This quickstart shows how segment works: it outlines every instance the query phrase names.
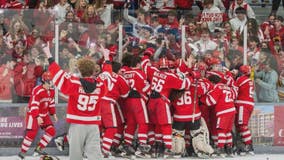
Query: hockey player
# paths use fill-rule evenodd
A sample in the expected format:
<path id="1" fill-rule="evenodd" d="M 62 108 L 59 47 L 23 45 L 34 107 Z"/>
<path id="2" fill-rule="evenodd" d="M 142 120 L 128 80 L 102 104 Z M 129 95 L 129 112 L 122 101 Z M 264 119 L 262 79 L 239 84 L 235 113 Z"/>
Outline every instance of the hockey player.
<path id="1" fill-rule="evenodd" d="M 251 133 L 248 127 L 249 120 L 254 108 L 254 84 L 252 80 L 250 79 L 251 67 L 247 65 L 242 65 L 239 70 L 241 74 L 241 75 L 236 81 L 237 86 L 239 89 L 237 98 L 235 102 L 237 113 L 235 122 L 236 128 L 238 132 L 241 136 L 242 140 L 245 145 L 246 146 L 242 149 L 240 154 L 244 155 L 245 154 L 254 154 L 253 150 Z"/>
<path id="2" fill-rule="evenodd" d="M 116 143 L 115 147 L 118 147 L 120 140 L 121 139 L 124 127 L 123 125 L 124 121 L 124 119 L 120 105 L 118 103 L 119 98 L 125 98 L 128 96 L 129 90 L 130 90 L 126 80 L 120 75 L 116 73 L 115 72 L 118 72 L 120 68 L 120 64 L 119 66 L 113 67 L 114 71 L 114 72 L 108 73 L 104 73 L 99 76 L 106 84 L 106 88 L 107 90 L 106 94 L 98 101 L 98 105 L 101 109 L 102 121 L 102 150 L 103 154 L 106 158 L 111 156 L 111 147 Z"/>
<path id="3" fill-rule="evenodd" d="M 209 122 L 211 123 L 208 123 L 207 122 L 210 132 L 210 136 L 213 142 L 213 146 L 215 147 L 217 146 L 218 136 L 216 125 L 217 123 L 216 114 L 214 108 L 201 101 L 203 109 L 202 108 L 204 118 L 206 122 L 210 121 Z M 222 71 L 222 67 L 220 59 L 212 57 L 207 60 L 208 67 L 208 71 L 206 73 L 206 78 L 208 81 L 208 77 L 211 75 L 216 75 L 221 78 L 221 83 L 224 79 L 224 75 Z M 210 90 L 212 90 L 214 85 L 209 81 L 211 85 Z M 202 99 L 204 98 L 203 96 Z"/>
<path id="4" fill-rule="evenodd" d="M 183 141 L 184 133 L 186 129 L 189 129 L 192 140 L 192 144 L 195 152 L 199 156 L 204 157 L 207 153 L 207 157 L 214 152 L 213 148 L 209 144 L 209 140 L 206 141 L 206 135 L 209 139 L 208 130 L 207 135 L 203 133 L 201 129 L 201 114 L 198 101 L 200 96 L 204 94 L 206 90 L 201 86 L 201 82 L 197 82 L 200 77 L 199 72 L 194 71 L 191 73 L 195 81 L 190 87 L 189 89 L 185 91 L 181 97 L 173 103 L 173 149 L 177 154 L 182 155 L 184 146 Z"/>
<path id="5" fill-rule="evenodd" d="M 101 153 L 99 137 L 99 130 L 98 126 L 101 122 L 100 107 L 96 105 L 98 99 L 100 99 L 101 95 L 104 94 L 104 86 L 103 80 L 99 79 L 100 78 L 95 79 L 91 77 L 94 73 L 95 67 L 95 63 L 91 60 L 84 58 L 80 59 L 77 63 L 81 78 L 73 76 L 62 70 L 58 64 L 53 59 L 49 49 L 49 44 L 43 47 L 43 50 L 48 58 L 50 65 L 48 69 L 51 73 L 53 82 L 63 94 L 65 94 L 69 96 L 67 111 L 66 120 L 70 125 L 68 134 L 69 138 L 69 148 L 70 160 L 83 160 L 83 151 L 88 159 L 89 160 L 95 160 L 104 156 Z M 105 64 L 102 70 L 105 72 L 112 72 L 111 67 L 109 63 L 109 52 L 106 52 L 101 48 L 105 58 Z"/>
<path id="6" fill-rule="evenodd" d="M 207 64 L 203 62 L 199 62 L 197 65 L 198 71 L 200 71 L 200 75 L 201 75 L 200 79 L 198 80 L 200 84 L 200 85 L 204 91 L 204 93 L 206 93 L 210 90 L 211 90 L 213 86 L 212 85 L 210 81 L 205 77 L 206 72 L 208 68 Z M 202 103 L 200 103 L 201 116 L 203 117 L 209 130 L 210 130 L 210 117 L 209 119 L 210 115 L 210 107 L 207 106 Z M 203 96 L 205 95 L 200 95 Z"/>
<path id="7" fill-rule="evenodd" d="M 170 109 L 170 101 L 168 98 L 171 90 L 174 89 L 182 90 L 183 89 L 188 89 L 191 83 L 189 79 L 185 77 L 181 72 L 180 77 L 175 74 L 168 72 L 168 60 L 165 58 L 161 58 L 159 61 L 159 71 L 156 67 L 151 67 L 149 61 L 149 56 L 152 56 L 153 54 L 144 51 L 144 55 L 142 63 L 142 67 L 147 76 L 148 79 L 151 83 L 151 90 L 152 90 L 148 104 L 149 118 L 150 122 L 155 125 L 155 135 L 161 135 L 162 140 L 165 145 L 164 158 L 173 156 L 173 152 L 171 151 L 172 145 L 172 119 Z"/>
<path id="8" fill-rule="evenodd" d="M 173 111 L 174 111 L 173 115 L 174 121 L 173 128 L 180 128 L 173 131 L 173 144 L 175 143 L 182 142 L 183 140 L 180 135 L 175 133 L 175 131 L 179 131 L 177 133 L 184 133 L 180 130 L 182 126 L 186 128 L 184 137 L 185 141 L 186 152 L 185 152 L 184 156 L 191 155 L 195 153 L 199 156 L 206 157 L 214 151 L 209 144 L 209 135 L 208 128 L 204 120 L 200 119 L 200 115 L 206 115 L 203 113 L 201 113 L 201 109 L 208 111 L 207 106 L 203 105 L 199 102 L 199 98 L 203 95 L 208 92 L 211 85 L 211 82 L 205 78 L 205 72 L 207 68 L 206 64 L 199 59 L 197 60 L 201 62 L 193 63 L 194 60 L 193 57 L 189 57 L 185 63 L 183 60 L 177 60 L 176 62 L 177 66 L 177 70 L 182 71 L 191 75 L 195 82 L 190 88 L 190 89 L 185 91 L 185 92 L 178 100 L 173 103 Z M 179 145 L 175 144 L 172 149 L 175 150 L 175 153 L 180 152 L 184 145 Z M 192 136 L 192 144 L 190 141 L 190 135 L 186 132 L 190 132 Z M 210 114 L 206 114 L 208 118 Z M 185 123 L 187 125 L 181 125 Z"/>
<path id="9" fill-rule="evenodd" d="M 125 102 L 126 119 L 127 119 L 124 137 L 126 145 L 132 145 L 132 143 L 136 129 L 138 129 L 138 138 L 139 144 L 135 155 L 139 157 L 147 157 L 147 154 L 151 147 L 147 145 L 148 135 L 147 137 L 148 129 L 148 125 L 149 121 L 147 108 L 146 105 L 147 99 L 147 94 L 150 90 L 150 85 L 147 80 L 145 73 L 141 69 L 141 58 L 133 55 L 131 65 L 131 69 L 124 72 L 123 76 L 127 81 L 131 89 L 129 94 Z"/>
<path id="10" fill-rule="evenodd" d="M 232 155 L 232 135 L 231 133 L 235 115 L 235 110 L 234 103 L 235 93 L 232 88 L 225 84 L 221 83 L 221 77 L 215 74 L 211 74 L 208 78 L 214 85 L 213 89 L 206 94 L 207 95 L 200 100 L 205 104 L 209 106 L 214 106 L 214 110 L 216 118 L 217 140 L 217 147 L 216 151 L 214 155 L 224 157 L 228 154 Z M 225 145 L 226 147 L 226 152 L 225 149 Z M 211 123 L 215 123 L 214 121 Z"/>
<path id="11" fill-rule="evenodd" d="M 48 154 L 43 151 L 43 150 L 48 144 L 51 140 L 55 134 L 55 129 L 49 115 L 52 115 L 56 123 L 57 119 L 54 101 L 54 90 L 52 87 L 52 77 L 50 72 L 44 72 L 42 75 L 42 80 L 43 84 L 37 86 L 33 89 L 31 98 L 30 99 L 27 113 L 26 118 L 26 133 L 23 141 L 21 147 L 21 152 L 19 152 L 18 156 L 21 160 L 25 158 L 25 155 L 37 134 L 39 128 L 42 128 L 45 132 L 35 150 L 34 153 L 35 156 L 40 155 L 44 155 Z"/>

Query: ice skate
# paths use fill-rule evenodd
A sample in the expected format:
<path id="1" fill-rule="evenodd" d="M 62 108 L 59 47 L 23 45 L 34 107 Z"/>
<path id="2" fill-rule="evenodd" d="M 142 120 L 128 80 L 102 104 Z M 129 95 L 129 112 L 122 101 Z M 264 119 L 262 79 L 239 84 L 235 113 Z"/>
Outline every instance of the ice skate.
<path id="1" fill-rule="evenodd" d="M 25 154 L 21 152 L 19 152 L 17 158 L 19 160 L 25 160 Z"/>
<path id="2" fill-rule="evenodd" d="M 40 148 L 40 146 L 37 146 L 35 150 L 34 151 L 33 157 L 34 156 L 47 155 L 49 154 L 47 153 Z"/>
<path id="3" fill-rule="evenodd" d="M 227 154 L 226 153 L 224 148 L 219 148 L 215 149 L 214 153 L 211 154 L 211 157 L 215 158 L 220 157 L 221 158 L 225 158 Z"/>
<path id="4" fill-rule="evenodd" d="M 248 144 L 250 145 L 245 145 L 244 148 L 241 149 L 240 154 L 241 156 L 248 155 L 254 155 L 255 154 L 254 151 L 252 144 Z"/>
<path id="5" fill-rule="evenodd" d="M 155 142 L 155 144 L 151 146 L 151 148 L 149 152 L 151 156 L 151 158 L 157 158 L 157 145 Z"/>
<path id="6" fill-rule="evenodd" d="M 132 159 L 135 157 L 134 153 L 135 155 L 135 150 L 132 146 L 124 144 L 121 148 L 120 151 L 121 149 L 121 156 L 125 158 Z"/>
<path id="7" fill-rule="evenodd" d="M 234 157 L 234 151 L 232 146 L 226 146 L 225 151 L 227 153 L 227 157 Z"/>
<path id="8" fill-rule="evenodd" d="M 131 146 L 129 145 L 125 145 L 123 146 L 123 150 L 126 154 L 131 155 L 133 155 L 135 153 L 135 149 Z"/>
<path id="9" fill-rule="evenodd" d="M 193 156 L 203 159 L 207 159 L 211 157 L 207 154 L 203 152 L 197 152 L 196 155 Z"/>
<path id="10" fill-rule="evenodd" d="M 167 158 L 174 158 L 174 154 L 170 149 L 166 148 L 164 152 L 164 156 L 162 157 Z"/>
<path id="11" fill-rule="evenodd" d="M 137 149 L 135 153 L 136 157 L 143 158 L 151 158 L 150 154 L 149 153 L 150 149 L 151 149 L 149 145 L 145 144 L 139 144 L 139 147 L 138 145 Z"/>
<path id="12" fill-rule="evenodd" d="M 124 153 L 123 153 L 121 148 L 123 147 L 118 146 L 120 147 L 116 147 L 112 146 L 111 149 L 111 154 L 115 157 L 123 157 Z"/>
<path id="13" fill-rule="evenodd" d="M 57 137 L 57 139 L 56 137 L 54 141 L 56 145 L 56 146 L 59 151 L 63 151 L 64 149 L 64 138 L 62 137 Z"/>
<path id="14" fill-rule="evenodd" d="M 158 157 L 163 158 L 164 156 L 165 147 L 164 143 L 160 142 L 157 142 L 157 149 L 156 154 L 157 152 L 156 156 L 157 154 L 157 158 L 160 158 Z"/>
<path id="15" fill-rule="evenodd" d="M 114 159 L 116 158 L 112 155 L 111 151 L 102 151 L 103 157 L 107 159 Z"/>

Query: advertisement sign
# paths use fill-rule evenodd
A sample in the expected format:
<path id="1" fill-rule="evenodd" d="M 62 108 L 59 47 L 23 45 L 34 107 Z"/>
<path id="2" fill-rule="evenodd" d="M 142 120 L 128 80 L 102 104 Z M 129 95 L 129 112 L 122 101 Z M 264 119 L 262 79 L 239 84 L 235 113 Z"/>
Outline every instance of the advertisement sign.
<path id="1" fill-rule="evenodd" d="M 284 117 L 283 119 L 284 111 L 284 106 L 275 106 L 274 109 L 275 110 L 274 115 L 274 127 L 275 125 L 274 130 L 274 145 L 280 146 L 284 146 Z"/>
<path id="2" fill-rule="evenodd" d="M 250 123 L 249 128 L 250 128 L 254 144 L 263 145 L 272 145 L 273 141 L 274 133 L 274 105 L 272 104 L 257 104 L 256 106 L 255 104 L 254 110 L 252 114 L 250 119 Z"/>
<path id="3" fill-rule="evenodd" d="M 25 129 L 24 120 L 24 118 L 22 117 L 17 117 L 13 116 L 15 117 L 1 117 L 0 120 L 0 139 L 8 139 L 23 138 L 23 134 Z"/>

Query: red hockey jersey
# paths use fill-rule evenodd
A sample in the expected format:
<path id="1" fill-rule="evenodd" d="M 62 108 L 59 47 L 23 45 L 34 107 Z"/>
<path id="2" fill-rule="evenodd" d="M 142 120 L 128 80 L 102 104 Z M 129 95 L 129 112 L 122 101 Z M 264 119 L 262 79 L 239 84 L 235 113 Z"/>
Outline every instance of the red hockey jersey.
<path id="1" fill-rule="evenodd" d="M 201 87 L 205 94 L 212 89 L 213 89 L 213 84 L 206 78 L 202 78 L 198 80 Z"/>
<path id="2" fill-rule="evenodd" d="M 151 90 L 156 92 L 165 97 L 168 98 L 170 93 L 171 89 L 176 89 L 180 90 L 185 89 L 185 90 L 189 89 L 191 83 L 190 79 L 186 77 L 182 78 L 179 77 L 175 74 L 158 70 L 157 68 L 150 66 L 149 59 L 148 59 L 144 57 L 142 63 L 142 67 L 147 76 L 147 78 L 151 83 Z"/>
<path id="3" fill-rule="evenodd" d="M 59 89 L 62 93 L 69 96 L 68 104 L 66 121 L 69 123 L 84 124 L 101 124 L 100 108 L 96 106 L 98 99 L 104 95 L 105 91 L 105 86 L 103 81 L 99 78 L 95 79 L 91 78 L 81 78 L 75 77 L 63 71 L 57 63 L 53 62 L 49 67 L 49 70 L 53 76 L 53 82 Z"/>
<path id="4" fill-rule="evenodd" d="M 42 117 L 44 117 L 50 114 L 51 115 L 55 114 L 56 113 L 54 97 L 55 94 L 54 89 L 45 89 L 42 84 L 34 88 L 32 92 L 32 96 L 30 98 L 28 108 L 28 113 L 32 115 L 33 118 L 35 118 L 39 116 Z"/>
<path id="5" fill-rule="evenodd" d="M 128 71 L 125 71 L 123 75 L 124 77 L 127 81 L 131 89 L 138 92 L 143 99 L 147 99 L 146 98 L 147 93 L 150 91 L 150 85 L 147 80 L 146 77 L 145 73 L 140 69 L 132 69 Z"/>
<path id="6" fill-rule="evenodd" d="M 233 89 L 224 84 L 220 83 L 219 83 L 215 85 L 212 90 L 208 92 L 206 96 L 201 98 L 201 101 L 208 106 L 215 106 L 215 108 L 216 116 L 217 116 L 231 112 L 235 112 L 234 101 L 234 93 Z"/>
<path id="7" fill-rule="evenodd" d="M 248 77 L 249 76 L 243 75 L 236 80 L 236 84 L 238 88 L 238 95 L 236 99 L 235 103 L 242 104 L 254 105 L 254 85 L 253 81 Z"/>
<path id="8" fill-rule="evenodd" d="M 200 119 L 201 115 L 201 114 L 198 101 L 199 101 L 199 97 L 204 94 L 205 94 L 206 90 L 206 88 L 200 85 L 204 85 L 200 82 L 198 82 L 198 85 L 196 89 L 197 93 L 195 101 L 197 102 L 194 105 L 195 89 L 195 84 L 191 85 L 189 89 L 185 91 L 185 92 L 177 101 L 173 102 L 174 112 L 174 116 L 173 114 L 174 121 L 186 122 L 190 121 L 194 118 L 196 120 Z"/>
<path id="9" fill-rule="evenodd" d="M 126 80 L 122 76 L 115 73 L 111 73 L 105 72 L 99 76 L 104 82 L 106 84 L 107 90 L 107 91 L 103 99 L 110 100 L 116 103 L 117 101 L 120 97 L 125 98 L 127 97 L 130 90 L 130 89 Z"/>

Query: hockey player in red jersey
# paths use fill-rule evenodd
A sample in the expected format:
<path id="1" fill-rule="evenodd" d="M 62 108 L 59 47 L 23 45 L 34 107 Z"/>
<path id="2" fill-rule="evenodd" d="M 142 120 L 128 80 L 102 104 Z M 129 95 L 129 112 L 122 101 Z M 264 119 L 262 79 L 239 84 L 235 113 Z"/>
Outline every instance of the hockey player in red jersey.
<path id="1" fill-rule="evenodd" d="M 227 153 L 231 155 L 232 153 L 232 135 L 231 133 L 236 111 L 234 106 L 234 102 L 235 94 L 232 88 L 227 86 L 226 84 L 221 83 L 221 78 L 217 75 L 212 74 L 208 78 L 214 85 L 213 89 L 206 94 L 207 95 L 200 100 L 205 104 L 209 106 L 213 106 L 216 116 L 217 141 L 217 147 L 216 151 L 214 155 L 225 157 Z M 226 152 L 225 149 L 225 145 L 226 147 Z M 214 121 L 211 123 L 215 123 Z"/>
<path id="2" fill-rule="evenodd" d="M 242 75 L 241 76 L 237 78 L 236 82 L 237 86 L 239 89 L 237 98 L 235 102 L 237 113 L 235 123 L 237 131 L 241 136 L 242 140 L 245 145 L 246 146 L 242 149 L 240 154 L 245 154 L 249 153 L 250 154 L 254 154 L 253 151 L 252 140 L 251 133 L 248 127 L 249 120 L 254 108 L 254 84 L 252 80 L 250 79 L 251 67 L 247 65 L 242 65 L 239 70 Z"/>
<path id="3" fill-rule="evenodd" d="M 94 79 L 92 76 L 95 70 L 95 64 L 92 60 L 85 58 L 78 60 L 77 65 L 78 69 L 80 73 L 81 77 L 76 77 L 69 74 L 60 68 L 60 67 L 51 56 L 49 45 L 43 46 L 43 50 L 48 58 L 50 65 L 48 69 L 51 73 L 53 82 L 63 94 L 69 95 L 67 111 L 66 120 L 70 125 L 68 134 L 69 146 L 69 154 L 70 160 L 83 160 L 83 151 L 89 160 L 101 159 L 103 156 L 101 152 L 99 137 L 99 129 L 98 127 L 101 123 L 100 107 L 97 104 L 97 102 L 104 93 L 105 89 L 104 81 L 99 78 Z M 102 47 L 100 52 L 103 52 L 105 59 L 105 64 L 103 67 L 103 72 L 112 72 L 111 66 L 109 61 L 109 52 L 104 52 Z"/>
<path id="4" fill-rule="evenodd" d="M 130 87 L 130 91 L 128 96 L 125 101 L 125 105 L 124 107 L 126 112 L 125 113 L 127 121 L 126 122 L 125 135 L 124 133 L 125 143 L 131 146 L 137 128 L 137 132 L 138 136 L 139 144 L 135 155 L 139 157 L 146 157 L 148 152 L 150 148 L 147 144 L 148 136 L 147 137 L 148 129 L 148 125 L 149 121 L 147 108 L 146 105 L 147 99 L 147 94 L 150 90 L 150 85 L 147 80 L 145 73 L 141 69 L 141 58 L 133 55 L 132 60 L 130 67 L 132 68 L 129 70 L 124 72 L 123 76 L 127 81 Z"/>
<path id="5" fill-rule="evenodd" d="M 119 143 L 121 139 L 124 127 L 124 119 L 120 105 L 118 103 L 119 98 L 125 98 L 128 96 L 129 90 L 130 90 L 127 81 L 120 75 L 116 73 L 120 70 L 120 66 L 117 62 L 113 62 L 113 68 L 114 72 L 108 73 L 104 73 L 99 76 L 106 84 L 107 93 L 98 101 L 98 105 L 101 109 L 102 121 L 102 151 L 104 155 L 106 158 L 110 156 L 111 156 L 111 147 L 118 147 Z M 114 64 L 116 65 L 114 68 Z"/>
<path id="6" fill-rule="evenodd" d="M 206 78 L 205 77 L 206 69 L 207 71 L 208 67 L 207 64 L 203 62 L 199 62 L 197 65 L 198 71 L 200 71 L 201 75 L 201 78 L 199 80 L 200 85 L 204 91 L 204 93 L 206 93 L 213 88 L 213 86 L 211 82 Z M 202 103 L 200 103 L 201 116 L 203 117 L 206 123 L 209 130 L 211 129 L 210 121 L 211 107 L 208 106 Z M 200 95 L 203 96 L 205 95 Z"/>
<path id="7" fill-rule="evenodd" d="M 54 99 L 54 90 L 52 87 L 52 77 L 50 72 L 44 72 L 42 76 L 42 80 L 43 84 L 37 86 L 33 89 L 31 99 L 30 97 L 28 109 L 26 117 L 26 133 L 23 141 L 21 147 L 21 151 L 18 155 L 19 159 L 24 159 L 25 155 L 37 134 L 39 128 L 42 128 L 45 132 L 41 138 L 39 143 L 35 150 L 34 155 L 42 155 L 47 154 L 43 150 L 48 144 L 51 140 L 55 134 L 55 129 L 49 115 L 53 115 L 55 121 L 57 121 Z"/>
<path id="8" fill-rule="evenodd" d="M 209 106 L 205 103 L 201 101 L 201 102 L 203 105 L 203 116 L 205 117 L 205 121 L 209 121 L 211 123 L 208 123 L 208 127 L 210 131 L 210 136 L 212 140 L 215 147 L 217 146 L 218 136 L 216 125 L 217 125 L 217 120 L 215 110 L 213 107 Z M 224 75 L 222 71 L 222 67 L 220 59 L 212 57 L 212 58 L 207 59 L 208 69 L 208 70 L 206 73 L 206 78 L 209 79 L 207 78 L 211 75 L 216 75 L 221 78 L 221 82 L 225 81 L 224 80 Z M 214 85 L 209 81 L 211 83 L 211 87 L 210 89 L 212 90 Z M 202 99 L 204 98 L 203 96 Z"/>
<path id="9" fill-rule="evenodd" d="M 213 149 L 209 144 L 209 135 L 207 127 L 203 119 L 202 122 L 204 122 L 204 126 L 201 126 L 201 112 L 199 104 L 199 100 L 200 96 L 204 95 L 208 90 L 209 86 L 206 86 L 208 80 L 206 81 L 200 77 L 205 77 L 206 64 L 202 62 L 195 63 L 193 68 L 193 72 L 191 68 L 186 68 L 186 63 L 182 60 L 178 60 L 177 66 L 177 70 L 182 71 L 188 74 L 193 78 L 195 82 L 191 85 L 189 89 L 184 92 L 182 96 L 173 102 L 173 151 L 177 154 L 182 154 L 185 146 L 189 155 L 192 147 L 189 144 L 189 139 L 186 139 L 187 135 L 184 135 L 184 132 L 190 131 L 192 139 L 192 145 L 195 152 L 199 156 L 205 157 L 204 156 L 208 157 L 209 154 L 213 153 Z M 183 139 L 185 139 L 187 145 L 184 145 Z"/>
<path id="10" fill-rule="evenodd" d="M 198 82 L 199 76 L 200 78 L 199 72 L 194 72 L 190 73 L 192 74 L 195 81 L 190 87 L 189 89 L 185 90 L 184 94 L 173 103 L 173 139 L 174 149 L 180 148 L 174 152 L 181 155 L 183 153 L 182 144 L 179 144 L 180 138 L 184 136 L 184 131 L 189 129 L 192 140 L 192 144 L 194 148 L 195 153 L 202 157 L 208 155 L 212 154 L 214 150 L 213 150 L 209 144 L 209 139 L 207 144 L 204 140 L 206 135 L 202 132 L 201 127 L 201 113 L 199 105 L 199 97 L 207 92 L 202 86 L 202 82 Z"/>
<path id="11" fill-rule="evenodd" d="M 151 83 L 151 90 L 152 90 L 148 104 L 149 118 L 150 122 L 155 125 L 155 134 L 162 134 L 162 139 L 165 145 L 164 157 L 170 157 L 174 154 L 171 150 L 172 146 L 172 119 L 170 109 L 170 101 L 168 98 L 171 90 L 174 89 L 180 90 L 184 89 L 188 89 L 191 83 L 190 80 L 181 73 L 180 72 L 180 77 L 175 74 L 168 72 L 168 60 L 165 58 L 161 58 L 159 62 L 159 71 L 156 67 L 151 67 L 149 61 L 149 52 L 144 53 L 145 55 L 141 64 L 143 69 L 146 74 L 148 79 Z"/>

